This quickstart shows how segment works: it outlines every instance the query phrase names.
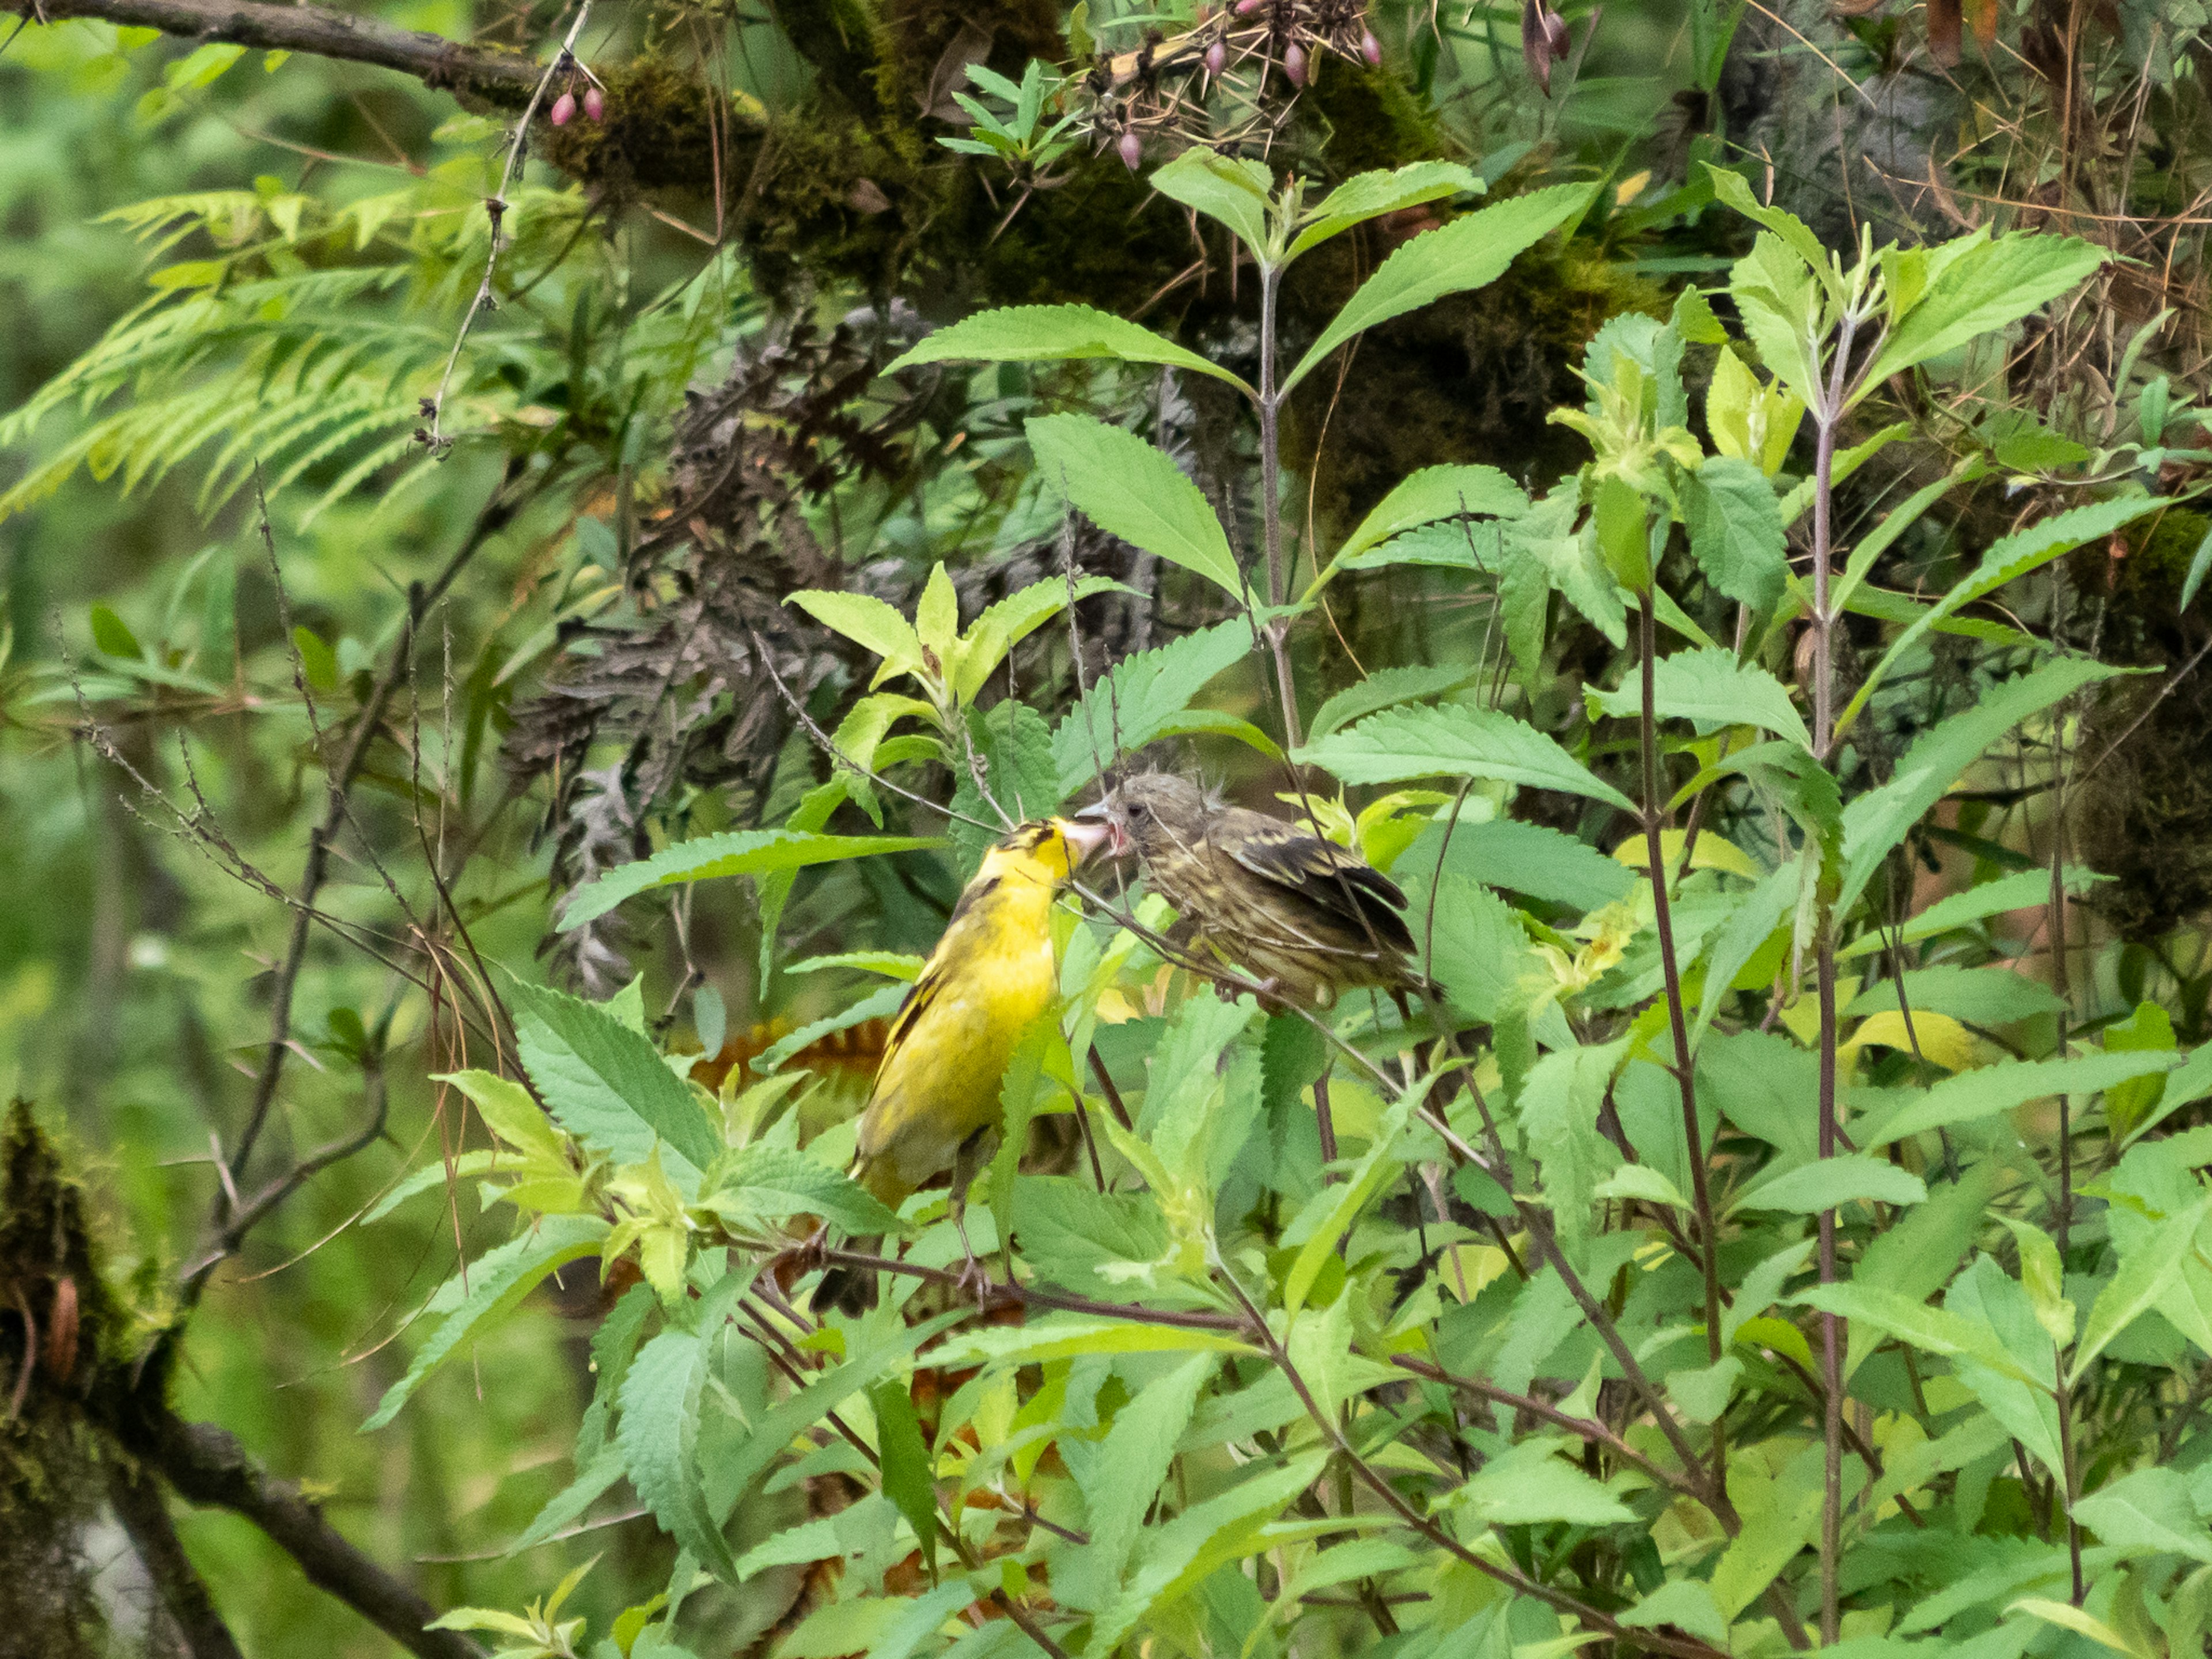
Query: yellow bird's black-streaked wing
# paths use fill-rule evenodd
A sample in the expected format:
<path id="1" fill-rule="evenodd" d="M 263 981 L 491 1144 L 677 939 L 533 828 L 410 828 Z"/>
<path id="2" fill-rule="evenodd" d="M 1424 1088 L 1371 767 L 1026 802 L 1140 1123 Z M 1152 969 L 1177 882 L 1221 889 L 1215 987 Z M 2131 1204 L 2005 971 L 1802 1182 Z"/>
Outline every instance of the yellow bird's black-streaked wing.
<path id="1" fill-rule="evenodd" d="M 924 1012 L 937 1000 L 950 976 L 949 965 L 939 957 L 933 957 L 893 1016 L 885 1037 L 883 1058 L 878 1066 L 878 1077 L 888 1066 Z"/>
<path id="2" fill-rule="evenodd" d="M 1334 843 L 1263 815 L 1238 810 L 1225 814 L 1211 839 L 1248 872 L 1297 896 L 1339 927 L 1382 949 L 1411 951 L 1414 941 L 1401 911 L 1407 901 L 1397 884 L 1356 855 Z"/>

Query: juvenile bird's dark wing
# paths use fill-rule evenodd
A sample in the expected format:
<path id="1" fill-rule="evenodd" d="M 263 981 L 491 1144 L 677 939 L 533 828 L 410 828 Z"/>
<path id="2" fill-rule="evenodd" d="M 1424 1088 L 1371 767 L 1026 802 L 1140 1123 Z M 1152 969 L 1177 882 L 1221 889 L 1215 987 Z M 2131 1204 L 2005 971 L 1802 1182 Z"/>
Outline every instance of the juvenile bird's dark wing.
<path id="1" fill-rule="evenodd" d="M 1390 951 L 1411 951 L 1414 942 L 1401 911 L 1407 901 L 1399 886 L 1350 851 L 1267 815 L 1233 808 L 1221 814 L 1210 836 L 1215 846 L 1254 875 L 1296 896 L 1354 939 Z"/>

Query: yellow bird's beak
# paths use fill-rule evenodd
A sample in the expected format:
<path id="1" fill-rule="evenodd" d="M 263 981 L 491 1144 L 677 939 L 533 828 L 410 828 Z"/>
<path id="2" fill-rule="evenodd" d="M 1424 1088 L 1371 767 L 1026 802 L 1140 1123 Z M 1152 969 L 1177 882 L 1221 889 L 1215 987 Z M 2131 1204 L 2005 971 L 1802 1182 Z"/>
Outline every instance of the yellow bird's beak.
<path id="1" fill-rule="evenodd" d="M 1086 821 L 1079 817 L 1075 819 L 1054 819 L 1054 825 L 1068 851 L 1068 861 L 1071 871 L 1114 839 L 1115 832 L 1112 824 L 1101 821 Z"/>

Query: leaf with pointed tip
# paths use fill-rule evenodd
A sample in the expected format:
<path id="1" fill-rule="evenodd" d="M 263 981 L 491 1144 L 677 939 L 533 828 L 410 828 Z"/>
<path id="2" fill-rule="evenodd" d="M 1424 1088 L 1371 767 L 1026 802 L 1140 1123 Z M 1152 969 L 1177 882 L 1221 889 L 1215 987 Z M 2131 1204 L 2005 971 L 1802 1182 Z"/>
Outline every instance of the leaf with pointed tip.
<path id="1" fill-rule="evenodd" d="M 976 313 L 935 331 L 884 368 L 887 376 L 917 365 L 952 361 L 1017 362 L 1106 359 L 1182 368 L 1222 380 L 1250 394 L 1250 388 L 1236 374 L 1135 323 L 1084 305 L 1007 307 Z"/>

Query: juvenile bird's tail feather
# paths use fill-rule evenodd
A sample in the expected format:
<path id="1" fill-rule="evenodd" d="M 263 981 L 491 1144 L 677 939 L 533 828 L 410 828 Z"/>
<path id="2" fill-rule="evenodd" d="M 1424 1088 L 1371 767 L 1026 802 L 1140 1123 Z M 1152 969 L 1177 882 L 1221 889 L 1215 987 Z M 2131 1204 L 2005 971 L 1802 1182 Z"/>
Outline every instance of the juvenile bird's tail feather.
<path id="1" fill-rule="evenodd" d="M 878 1301 L 877 1276 L 875 1270 L 837 1264 L 830 1267 L 823 1275 L 809 1303 L 811 1311 L 820 1316 L 834 1307 L 850 1316 L 856 1316 L 874 1306 Z M 879 1237 L 850 1240 L 851 1249 L 870 1254 L 880 1254 L 883 1239 Z"/>

